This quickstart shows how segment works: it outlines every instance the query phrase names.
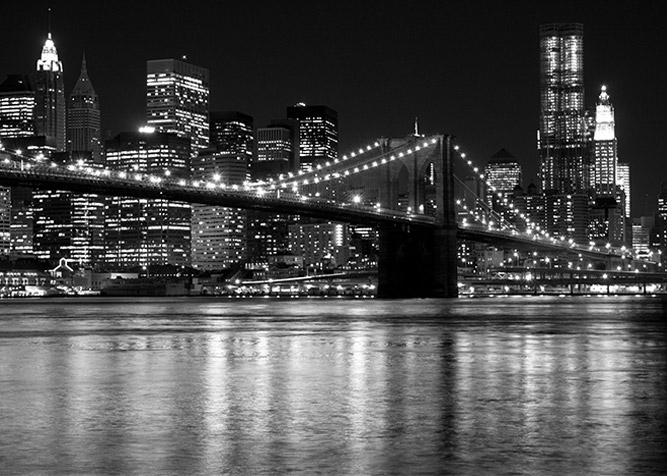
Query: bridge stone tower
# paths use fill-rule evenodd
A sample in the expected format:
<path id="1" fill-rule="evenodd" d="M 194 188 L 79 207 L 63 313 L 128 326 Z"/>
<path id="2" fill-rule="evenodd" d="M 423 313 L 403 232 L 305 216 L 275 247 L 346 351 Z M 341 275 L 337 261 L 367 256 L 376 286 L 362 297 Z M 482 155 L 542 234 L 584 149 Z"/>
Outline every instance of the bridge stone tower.
<path id="1" fill-rule="evenodd" d="M 454 204 L 453 142 L 453 137 L 439 134 L 434 145 L 420 150 L 384 169 L 383 185 L 379 189 L 380 203 L 401 204 L 416 213 L 428 213 L 435 217 L 435 229 L 416 225 L 384 225 L 380 227 L 380 243 L 378 296 L 386 298 L 441 297 L 457 297 L 457 227 Z M 382 146 L 388 150 L 399 147 L 408 139 L 386 139 Z"/>

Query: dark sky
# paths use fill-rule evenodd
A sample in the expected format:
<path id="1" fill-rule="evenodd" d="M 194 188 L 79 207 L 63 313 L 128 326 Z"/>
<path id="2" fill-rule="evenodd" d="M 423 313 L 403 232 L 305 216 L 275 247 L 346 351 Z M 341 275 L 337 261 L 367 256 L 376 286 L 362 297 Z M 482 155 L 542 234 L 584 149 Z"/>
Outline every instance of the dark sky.
<path id="1" fill-rule="evenodd" d="M 419 116 L 421 133 L 453 133 L 470 156 L 482 166 L 500 147 L 510 150 L 523 164 L 526 184 L 536 180 L 538 158 L 535 141 L 539 115 L 538 26 L 550 22 L 582 22 L 585 30 L 586 107 L 593 107 L 602 84 L 606 84 L 615 110 L 620 160 L 631 163 L 633 215 L 652 213 L 661 182 L 667 182 L 667 154 L 664 150 L 667 108 L 666 93 L 667 2 L 661 0 L 628 2 L 572 1 L 364 1 L 186 1 L 2 0 L 0 7 L 1 28 L 0 81 L 7 74 L 33 71 L 47 34 L 47 6 L 52 5 L 51 30 L 64 67 L 67 94 L 78 77 L 82 52 L 86 52 L 89 74 L 101 100 L 103 128 L 108 135 L 137 128 L 145 119 L 145 60 L 186 56 L 190 62 L 210 69 L 212 110 L 237 110 L 254 116 L 256 126 L 265 126 L 271 119 L 285 117 L 287 106 L 299 102 L 328 105 L 339 112 L 341 154 L 381 136 L 403 136 L 412 131 L 414 117 Z"/>

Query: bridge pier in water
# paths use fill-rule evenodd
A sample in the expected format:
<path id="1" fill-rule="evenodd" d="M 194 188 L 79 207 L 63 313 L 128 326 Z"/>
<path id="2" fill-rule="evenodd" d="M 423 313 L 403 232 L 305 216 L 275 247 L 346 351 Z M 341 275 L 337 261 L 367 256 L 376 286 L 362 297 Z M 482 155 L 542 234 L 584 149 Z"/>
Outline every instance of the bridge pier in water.
<path id="1" fill-rule="evenodd" d="M 383 225 L 379 229 L 378 298 L 401 298 L 434 297 L 452 298 L 458 296 L 457 277 L 457 227 L 454 198 L 453 149 L 452 136 L 439 136 L 433 152 L 426 157 L 425 161 L 432 161 L 436 177 L 435 216 L 435 228 L 416 225 Z"/>

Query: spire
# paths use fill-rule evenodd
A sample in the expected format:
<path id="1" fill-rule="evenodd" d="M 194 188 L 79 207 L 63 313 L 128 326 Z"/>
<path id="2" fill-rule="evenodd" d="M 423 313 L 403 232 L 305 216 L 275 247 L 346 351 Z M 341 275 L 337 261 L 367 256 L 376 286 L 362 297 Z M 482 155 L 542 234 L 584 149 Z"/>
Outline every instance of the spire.
<path id="1" fill-rule="evenodd" d="M 96 94 L 89 77 L 87 71 L 87 65 L 85 55 L 85 51 L 82 56 L 81 71 L 79 77 L 72 91 L 73 96 L 79 95 L 96 96 Z"/>
<path id="2" fill-rule="evenodd" d="M 63 71 L 62 62 L 59 60 L 57 50 L 51 34 L 51 10 L 49 7 L 48 12 L 48 29 L 47 38 L 42 49 L 41 56 L 38 60 L 36 66 L 37 71 L 44 71 L 61 72 Z"/>
<path id="3" fill-rule="evenodd" d="M 610 105 L 609 97 L 606 91 L 606 86 L 602 84 L 601 88 L 601 92 L 599 96 L 599 104 L 607 106 Z"/>
<path id="4" fill-rule="evenodd" d="M 420 137 L 418 123 L 418 117 L 415 117 L 414 126 L 414 130 L 413 135 L 416 137 Z"/>

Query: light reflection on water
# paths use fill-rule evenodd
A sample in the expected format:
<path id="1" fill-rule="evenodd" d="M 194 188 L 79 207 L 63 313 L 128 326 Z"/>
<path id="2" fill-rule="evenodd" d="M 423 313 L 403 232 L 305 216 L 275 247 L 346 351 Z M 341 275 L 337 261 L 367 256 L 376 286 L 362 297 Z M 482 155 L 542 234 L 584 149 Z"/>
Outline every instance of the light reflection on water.
<path id="1" fill-rule="evenodd" d="M 667 391 L 667 346 L 666 301 L 656 298 L 585 298 L 555 298 L 384 301 L 376 300 L 278 300 L 148 299 L 131 302 L 97 299 L 20 301 L 0 302 L 0 466 L 2 474 L 639 474 L 661 474 L 666 463 Z"/>

